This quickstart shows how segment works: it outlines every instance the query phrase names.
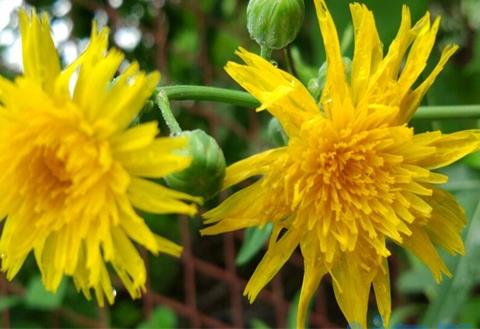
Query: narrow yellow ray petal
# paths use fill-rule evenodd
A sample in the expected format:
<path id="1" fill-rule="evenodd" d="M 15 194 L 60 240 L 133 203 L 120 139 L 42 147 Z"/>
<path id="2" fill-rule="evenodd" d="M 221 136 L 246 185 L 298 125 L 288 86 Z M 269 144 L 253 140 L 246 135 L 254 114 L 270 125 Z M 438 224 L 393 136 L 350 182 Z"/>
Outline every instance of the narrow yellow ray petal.
<path id="1" fill-rule="evenodd" d="M 253 302 L 262 288 L 269 282 L 285 263 L 289 258 L 299 243 L 300 232 L 297 230 L 289 230 L 277 241 L 270 244 L 266 253 L 252 275 L 245 288 L 244 295 L 247 295 L 250 302 Z"/>
<path id="2" fill-rule="evenodd" d="M 367 271 L 360 266 L 360 261 L 359 256 L 354 254 L 348 255 L 346 254 L 344 258 L 338 261 L 338 263 L 334 266 L 330 272 L 334 281 L 333 287 L 336 299 L 339 306 L 350 325 L 359 325 L 363 328 L 367 328 L 366 324 L 369 293 L 373 278 L 372 271 Z"/>
<path id="3" fill-rule="evenodd" d="M 427 78 L 407 97 L 404 100 L 401 106 L 403 110 L 402 114 L 399 118 L 399 122 L 408 122 L 415 113 L 423 98 L 428 90 L 432 85 L 437 77 L 443 69 L 447 62 L 455 53 L 458 49 L 458 45 L 447 45 L 442 52 L 440 60 Z"/>
<path id="4" fill-rule="evenodd" d="M 268 171 L 269 166 L 276 158 L 280 156 L 285 152 L 286 152 L 286 148 L 277 148 L 260 153 L 245 159 L 237 162 L 230 166 L 226 169 L 226 173 L 225 180 L 223 184 L 223 190 L 242 181 L 248 178 L 256 175 L 260 175 Z"/>
<path id="5" fill-rule="evenodd" d="M 181 213 L 193 216 L 197 211 L 196 206 L 184 203 L 182 200 L 193 201 L 191 202 L 201 203 L 201 198 L 192 196 L 188 194 L 170 189 L 150 181 L 139 178 L 132 178 L 131 183 L 128 189 L 128 197 L 133 206 L 144 211 L 160 214 L 171 213 Z"/>
<path id="6" fill-rule="evenodd" d="M 19 11 L 19 18 L 22 40 L 23 65 L 24 69 L 24 75 L 38 82 L 45 90 L 49 92 L 53 91 L 54 84 L 55 80 L 60 73 L 60 62 L 51 35 L 48 16 L 45 13 L 38 16 L 34 9 L 30 15 L 23 9 Z"/>
<path id="7" fill-rule="evenodd" d="M 309 304 L 323 277 L 327 273 L 327 269 L 317 260 L 320 258 L 317 252 L 319 247 L 313 245 L 317 240 L 312 238 L 301 240 L 300 244 L 304 261 L 304 273 L 300 295 L 297 310 L 297 315 L 296 324 L 297 328 L 304 328 L 307 320 L 306 316 L 307 316 Z"/>
<path id="8" fill-rule="evenodd" d="M 151 144 L 154 140 L 156 136 L 159 132 L 158 126 L 156 122 L 151 122 L 147 123 L 141 124 L 127 130 L 118 135 L 114 136 L 110 139 L 113 152 L 125 152 L 132 151 L 144 148 Z"/>
<path id="9" fill-rule="evenodd" d="M 330 13 L 327 8 L 324 0 L 315 0 L 316 10 L 322 36 L 327 59 L 327 76 L 324 89 L 321 98 L 321 103 L 325 105 L 332 101 L 333 104 L 343 102 L 347 106 L 344 106 L 343 113 L 328 113 L 330 117 L 335 118 L 339 116 L 352 115 L 352 113 L 344 113 L 347 111 L 351 110 L 350 92 L 346 80 L 343 61 L 340 49 L 340 45 L 336 28 Z"/>
<path id="10" fill-rule="evenodd" d="M 314 100 L 310 94 L 300 81 L 286 72 L 279 69 L 269 62 L 259 56 L 240 48 L 236 53 L 248 65 L 241 65 L 230 61 L 224 68 L 231 77 L 251 94 L 259 100 L 262 104 L 259 110 L 266 109 L 277 118 L 288 135 L 296 134 L 296 132 L 302 123 L 313 115 L 320 112 Z"/>
<path id="11" fill-rule="evenodd" d="M 351 77 L 352 93 L 352 97 L 355 104 L 363 96 L 368 84 L 368 80 L 377 67 L 383 55 L 382 44 L 379 37 L 375 24 L 373 13 L 367 9 L 365 5 L 355 3 L 350 6 L 355 34 L 354 38 L 355 42 L 354 52 Z"/>
<path id="12" fill-rule="evenodd" d="M 391 296 L 390 279 L 388 263 L 386 259 L 385 259 L 382 266 L 378 269 L 376 274 L 373 280 L 373 287 L 377 304 L 378 309 L 383 321 L 384 327 L 387 328 L 390 320 L 391 310 Z"/>
<path id="13" fill-rule="evenodd" d="M 427 219 L 429 224 L 425 228 L 433 242 L 442 247 L 451 254 L 464 254 L 464 247 L 460 232 L 464 227 L 466 223 L 466 219 L 465 212 L 452 195 L 445 190 L 435 189 L 432 197 L 428 201 L 433 209 L 431 218 Z"/>
<path id="14" fill-rule="evenodd" d="M 434 139 L 426 145 L 435 148 L 435 153 L 418 161 L 418 165 L 430 169 L 440 168 L 446 166 L 479 149 L 480 147 L 480 130 L 467 130 L 448 134 L 443 134 Z M 428 133 L 416 135 L 413 141 L 421 141 L 423 136 L 428 137 Z"/>
<path id="15" fill-rule="evenodd" d="M 442 273 L 450 277 L 451 275 L 449 271 L 444 262 L 443 262 L 428 236 L 424 228 L 417 226 L 411 226 L 412 232 L 413 232 L 411 236 L 405 238 L 402 244 L 405 247 L 415 254 L 422 262 L 428 266 L 437 282 L 441 282 Z"/>
<path id="16" fill-rule="evenodd" d="M 129 173 L 143 177 L 160 178 L 172 173 L 180 171 L 188 167 L 191 162 L 191 157 L 182 154 L 182 148 L 187 145 L 188 139 L 184 137 L 176 138 L 159 138 L 150 144 L 143 148 L 125 151 L 116 151 L 115 157 Z"/>

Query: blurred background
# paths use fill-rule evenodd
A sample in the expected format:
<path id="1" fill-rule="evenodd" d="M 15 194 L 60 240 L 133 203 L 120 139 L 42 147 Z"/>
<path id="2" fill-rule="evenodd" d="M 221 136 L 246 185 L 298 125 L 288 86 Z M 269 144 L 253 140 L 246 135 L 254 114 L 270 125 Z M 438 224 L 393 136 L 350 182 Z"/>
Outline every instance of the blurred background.
<path id="1" fill-rule="evenodd" d="M 203 238 L 198 235 L 201 219 L 143 214 L 153 231 L 183 244 L 185 250 L 181 260 L 165 256 L 155 257 L 143 252 L 149 273 L 147 291 L 142 299 L 133 301 L 118 283 L 115 305 L 102 308 L 77 293 L 70 279 L 65 279 L 56 295 L 44 291 L 35 262 L 30 258 L 14 282 L 7 282 L 2 274 L 0 278 L 0 323 L 3 328 L 100 327 L 161 328 L 203 327 L 294 328 L 297 297 L 303 273 L 301 256 L 297 253 L 262 293 L 253 305 L 249 305 L 242 292 L 246 282 L 263 254 L 263 245 L 269 234 L 269 228 Z M 21 72 L 21 45 L 18 32 L 17 9 L 24 6 L 50 13 L 52 33 L 63 63 L 68 64 L 77 57 L 88 42 L 92 18 L 100 25 L 111 27 L 111 44 L 124 51 L 129 61 L 137 60 L 145 71 L 158 70 L 162 73 L 161 85 L 198 84 L 238 88 L 222 69 L 228 60 L 235 60 L 234 50 L 241 46 L 258 53 L 258 46 L 249 38 L 246 28 L 246 0 L 0 0 L 0 74 L 12 79 Z M 467 253 L 463 258 L 444 256 L 454 277 L 437 286 L 426 268 L 410 255 L 392 245 L 393 255 L 390 259 L 393 307 L 392 328 L 404 328 L 419 324 L 425 327 L 472 328 L 480 325 L 480 157 L 475 154 L 446 170 L 451 179 L 445 188 L 455 194 L 465 208 L 469 221 L 464 233 Z M 378 28 L 386 50 L 399 25 L 402 3 L 409 4 L 415 21 L 428 10 L 443 17 L 435 50 L 429 68 L 434 65 L 442 47 L 449 43 L 457 43 L 461 47 L 428 94 L 423 105 L 480 104 L 480 0 L 371 0 L 364 1 L 375 13 Z M 267 134 L 268 114 L 222 104 L 186 101 L 173 103 L 174 112 L 185 130 L 201 128 L 216 138 L 230 163 L 273 146 Z M 273 57 L 280 67 L 284 67 L 290 58 L 299 77 L 304 83 L 315 77 L 324 59 L 323 47 L 311 0 L 307 0 L 305 20 L 299 36 L 287 51 L 275 51 Z M 345 321 L 335 302 L 330 280 L 325 278 L 312 303 L 310 321 L 311 327 L 346 327 Z M 337 24 L 345 56 L 351 55 L 353 43 L 347 0 L 326 0 Z M 445 132 L 480 127 L 477 118 L 445 121 L 413 121 L 416 131 L 439 129 Z M 376 306 L 372 303 L 369 314 L 369 327 L 382 327 Z M 141 121 L 159 120 L 162 131 L 167 132 L 157 110 L 142 114 Z M 205 205 L 206 209 L 218 203 L 218 198 Z"/>

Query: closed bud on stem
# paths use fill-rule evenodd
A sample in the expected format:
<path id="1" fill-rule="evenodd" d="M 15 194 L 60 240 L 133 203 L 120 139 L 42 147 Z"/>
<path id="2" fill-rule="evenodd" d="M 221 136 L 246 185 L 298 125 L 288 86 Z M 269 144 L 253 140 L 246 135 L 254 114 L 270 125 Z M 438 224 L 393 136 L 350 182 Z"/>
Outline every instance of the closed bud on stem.
<path id="1" fill-rule="evenodd" d="M 224 156 L 221 149 L 213 138 L 200 129 L 190 131 L 183 131 L 178 136 L 187 136 L 189 139 L 188 147 L 181 152 L 192 157 L 192 161 L 189 167 L 180 172 L 169 175 L 165 178 L 166 183 L 174 189 L 194 195 L 203 197 L 206 200 L 210 199 L 216 195 L 221 189 L 225 173 L 226 164 Z"/>
<path id="2" fill-rule="evenodd" d="M 269 122 L 268 125 L 267 129 L 268 137 L 273 146 L 278 147 L 285 146 L 288 142 L 288 137 L 284 131 L 278 120 L 274 117 L 272 117 Z"/>
<path id="3" fill-rule="evenodd" d="M 304 16 L 304 0 L 250 0 L 247 9 L 247 27 L 251 37 L 254 40 L 263 47 L 274 49 L 280 49 L 289 45 L 296 37 L 302 24 Z"/>
<path id="4" fill-rule="evenodd" d="M 308 83 L 308 89 L 314 98 L 318 101 L 325 86 L 327 73 L 327 62 L 324 62 L 320 68 L 319 68 L 317 76 L 311 79 Z M 347 81 L 351 82 L 352 63 L 351 59 L 347 57 L 343 57 L 343 61 L 344 71 Z"/>

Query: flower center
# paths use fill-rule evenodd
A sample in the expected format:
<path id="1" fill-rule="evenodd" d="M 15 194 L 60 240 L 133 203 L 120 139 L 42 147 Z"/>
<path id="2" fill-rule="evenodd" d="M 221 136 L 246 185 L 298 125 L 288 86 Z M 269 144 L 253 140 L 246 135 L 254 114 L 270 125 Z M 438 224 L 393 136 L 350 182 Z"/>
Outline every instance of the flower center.
<path id="1" fill-rule="evenodd" d="M 359 230 L 365 231 L 369 237 L 373 238 L 385 231 L 383 218 L 391 213 L 395 216 L 392 209 L 398 190 L 398 180 L 404 158 L 396 152 L 397 145 L 394 133 L 400 130 L 404 133 L 409 129 L 405 127 L 374 128 L 369 130 L 362 130 L 351 127 L 336 129 L 330 121 L 322 119 L 305 124 L 298 137 L 293 137 L 290 141 L 286 155 L 274 164 L 277 168 L 271 172 L 283 173 L 281 177 L 272 175 L 265 177 L 263 184 L 270 187 L 271 192 L 267 199 L 268 217 L 274 220 L 281 221 L 293 214 L 293 220 L 308 231 L 314 230 L 318 233 L 322 251 L 332 254 L 327 249 L 336 249 L 335 244 L 342 250 L 351 250 L 355 247 Z"/>
<path id="2" fill-rule="evenodd" d="M 54 150 L 47 148 L 45 148 L 42 153 L 42 159 L 39 161 L 43 161 L 46 168 L 49 172 L 52 179 L 56 179 L 58 183 L 63 183 L 67 182 L 71 183 L 71 178 L 65 167 L 65 163 L 64 159 L 59 158 Z"/>
<path id="3" fill-rule="evenodd" d="M 14 161 L 10 165 L 11 184 L 18 187 L 18 199 L 25 203 L 25 206 L 38 213 L 59 212 L 65 213 L 71 204 L 83 204 L 87 207 L 90 199 L 84 197 L 90 195 L 92 190 L 102 183 L 103 177 L 109 172 L 112 162 L 112 157 L 108 143 L 97 138 L 90 132 L 89 127 L 76 113 L 67 109 L 55 109 L 51 111 L 37 111 L 40 113 L 29 113 L 24 125 L 20 134 L 13 134 L 7 150 Z"/>

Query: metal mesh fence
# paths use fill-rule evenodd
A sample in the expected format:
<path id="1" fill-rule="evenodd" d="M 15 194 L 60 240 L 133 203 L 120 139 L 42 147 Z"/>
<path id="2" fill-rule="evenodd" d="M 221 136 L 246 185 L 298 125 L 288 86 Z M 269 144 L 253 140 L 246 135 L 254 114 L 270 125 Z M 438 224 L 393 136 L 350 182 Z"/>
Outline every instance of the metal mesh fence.
<path id="1" fill-rule="evenodd" d="M 246 268 L 240 268 L 235 265 L 235 258 L 238 247 L 242 241 L 242 233 L 230 233 L 215 237 L 208 237 L 196 240 L 192 243 L 195 238 L 189 225 L 190 219 L 182 217 L 180 222 L 181 240 L 184 250 L 180 261 L 181 271 L 176 284 L 181 285 L 169 293 L 160 293 L 151 288 L 151 282 L 147 281 L 147 290 L 140 302 L 144 318 L 148 318 L 157 305 L 168 307 L 176 313 L 181 327 L 204 328 L 240 328 L 251 327 L 251 319 L 259 319 L 270 326 L 282 328 L 287 326 L 287 315 L 291 307 L 290 303 L 301 282 L 303 264 L 299 254 L 295 254 L 268 286 L 263 289 L 254 303 L 250 305 L 242 293 L 249 277 L 254 269 L 255 261 Z M 96 328 L 109 327 L 108 316 L 108 308 L 98 308 L 97 316 L 89 317 L 71 308 L 60 307 L 52 312 L 50 324 L 54 327 L 61 327 L 62 318 L 81 327 Z M 310 327 L 329 328 L 339 326 L 331 322 L 327 316 L 327 304 L 328 294 L 318 293 L 310 316 Z M 27 290 L 16 280 L 8 282 L 3 275 L 0 281 L 0 290 L 2 297 L 8 295 L 23 295 Z M 7 308 L 2 311 L 2 328 L 10 328 L 10 312 Z M 119 298 L 129 298 L 120 288 L 120 284 L 116 284 L 119 289 L 118 303 Z M 143 257 L 155 257 L 144 252 Z"/>

